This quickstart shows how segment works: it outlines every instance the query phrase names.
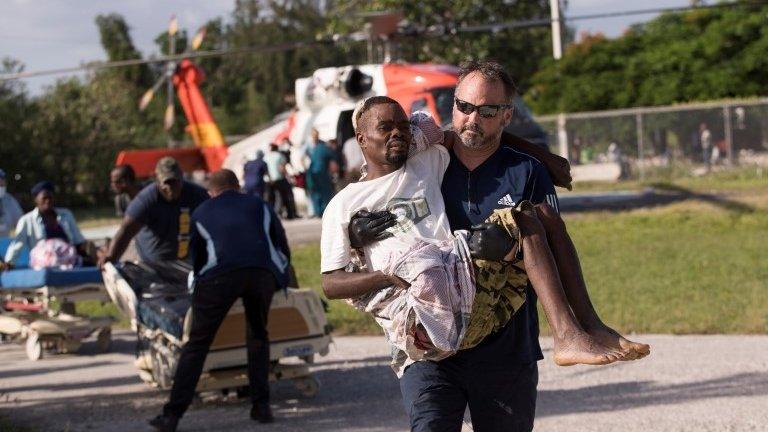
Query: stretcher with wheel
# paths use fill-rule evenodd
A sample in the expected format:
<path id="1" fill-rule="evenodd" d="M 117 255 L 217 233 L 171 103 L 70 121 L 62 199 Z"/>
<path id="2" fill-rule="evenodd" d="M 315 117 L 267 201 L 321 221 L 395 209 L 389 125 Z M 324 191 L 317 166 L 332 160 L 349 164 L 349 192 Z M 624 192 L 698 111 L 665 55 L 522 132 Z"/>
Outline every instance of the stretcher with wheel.
<path id="1" fill-rule="evenodd" d="M 141 379 L 162 389 L 170 388 L 181 350 L 191 330 L 191 295 L 187 287 L 188 265 L 182 262 L 156 264 L 123 262 L 115 265 L 108 263 L 103 270 L 104 283 L 111 299 L 130 321 L 132 329 L 137 333 L 138 343 L 136 365 Z M 316 355 L 325 356 L 328 352 L 331 338 L 323 304 L 317 294 L 311 290 L 290 288 L 274 294 L 268 319 L 268 329 L 270 341 L 270 380 L 291 379 L 299 390 L 307 396 L 313 396 L 319 390 L 319 382 L 310 374 L 309 367 Z M 232 307 L 217 332 L 203 368 L 203 373 L 197 387 L 198 392 L 225 391 L 238 391 L 247 386 L 247 361 L 245 332 L 246 320 L 242 303 L 238 300 Z"/>
<path id="2" fill-rule="evenodd" d="M 4 341 L 21 342 L 25 344 L 27 357 L 31 360 L 39 360 L 46 353 L 73 353 L 78 351 L 84 339 L 96 333 L 97 351 L 106 352 L 111 348 L 111 326 L 113 321 L 111 317 L 85 317 L 75 314 L 75 302 L 83 300 L 93 300 L 108 301 L 100 271 L 94 267 L 85 267 L 66 270 L 54 269 L 43 269 L 37 270 L 26 267 L 28 262 L 28 252 L 23 252 L 14 269 L 0 273 L 0 335 Z M 6 239 L 0 239 L 0 257 L 4 254 L 10 241 Z M 60 305 L 57 312 L 50 308 L 53 299 Z"/>

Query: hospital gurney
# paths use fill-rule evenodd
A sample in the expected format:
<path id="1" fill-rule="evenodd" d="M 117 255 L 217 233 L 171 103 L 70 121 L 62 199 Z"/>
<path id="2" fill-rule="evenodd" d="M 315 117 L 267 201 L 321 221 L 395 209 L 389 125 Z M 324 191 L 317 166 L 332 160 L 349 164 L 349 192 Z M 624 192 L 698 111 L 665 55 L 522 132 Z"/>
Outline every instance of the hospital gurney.
<path id="1" fill-rule="evenodd" d="M 64 353 L 72 353 L 79 349 L 83 340 L 97 332 L 97 351 L 107 352 L 111 346 L 111 330 L 112 318 L 108 317 L 89 318 L 75 315 L 75 301 L 94 299 L 104 301 L 109 300 L 104 289 L 100 272 L 96 267 L 75 268 L 70 270 L 48 269 L 35 270 L 26 267 L 28 254 L 22 254 L 15 269 L 0 273 L 0 333 L 4 340 L 24 342 L 27 356 L 31 361 L 41 359 L 45 351 Z M 0 255 L 4 254 L 9 242 L 8 239 L 0 239 Z M 59 311 L 55 312 L 49 308 L 50 302 L 55 299 L 60 304 Z"/>
<path id="2" fill-rule="evenodd" d="M 108 262 L 103 271 L 104 282 L 111 299 L 130 320 L 132 329 L 137 332 L 138 344 L 136 364 L 142 379 L 163 389 L 169 389 L 181 351 L 191 328 L 190 296 L 186 282 L 189 266 L 181 262 L 154 264 L 125 262 L 114 265 Z M 312 290 L 290 289 L 274 293 L 268 320 L 268 329 L 270 340 L 271 380 L 292 379 L 297 388 L 309 397 L 319 390 L 319 382 L 310 374 L 308 365 L 314 361 L 315 354 L 326 356 L 331 339 L 323 305 L 318 295 Z M 197 387 L 197 392 L 238 390 L 247 387 L 247 356 L 245 346 L 245 312 L 239 299 L 233 306 L 218 330 L 203 368 L 203 373 Z M 282 361 L 292 356 L 297 360 L 290 363 Z"/>

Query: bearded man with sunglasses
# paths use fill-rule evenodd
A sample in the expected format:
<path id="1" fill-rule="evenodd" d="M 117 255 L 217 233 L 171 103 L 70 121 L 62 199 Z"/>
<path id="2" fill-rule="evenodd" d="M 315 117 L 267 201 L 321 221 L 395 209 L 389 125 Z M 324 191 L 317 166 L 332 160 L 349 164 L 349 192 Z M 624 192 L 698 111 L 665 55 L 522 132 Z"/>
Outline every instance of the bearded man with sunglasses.
<path id="1" fill-rule="evenodd" d="M 529 431 L 533 429 L 538 381 L 537 361 L 543 359 L 538 340 L 539 331 L 535 292 L 528 283 L 524 303 L 501 329 L 489 335 L 478 345 L 439 362 L 417 362 L 407 367 L 400 381 L 401 392 L 410 417 L 412 430 L 437 431 L 459 431 L 466 407 L 470 410 L 475 431 Z M 557 216 L 558 204 L 552 179 L 545 165 L 534 157 L 501 143 L 503 130 L 512 118 L 516 87 L 502 66 L 495 62 L 473 62 L 463 65 L 456 90 L 453 113 L 453 129 L 461 138 L 449 151 L 450 161 L 443 177 L 441 187 L 447 217 L 452 230 L 470 230 L 479 228 L 495 210 L 516 206 L 524 200 L 543 205 L 536 207 L 537 217 L 561 222 Z M 632 344 L 602 323 L 589 299 L 574 246 L 562 225 L 557 238 L 546 236 L 551 249 L 559 257 L 558 268 L 567 300 L 580 326 L 602 345 L 618 348 Z"/>
<path id="2" fill-rule="evenodd" d="M 417 362 L 407 367 L 400 381 L 401 391 L 410 416 L 412 429 L 428 431 L 459 431 L 465 409 L 469 406 L 474 428 L 478 431 L 529 431 L 533 429 L 538 379 L 537 361 L 543 358 L 538 339 L 539 334 L 535 292 L 529 285 L 526 291 L 527 300 L 502 329 L 488 336 L 478 345 L 439 362 Z M 548 203 L 556 212 L 558 203 L 553 184 L 545 166 L 533 157 L 501 144 L 502 131 L 512 118 L 516 88 L 511 78 L 497 62 L 472 62 L 462 66 L 455 94 L 453 114 L 453 129 L 461 138 L 449 152 L 450 161 L 443 177 L 441 188 L 447 217 L 452 230 L 469 229 L 483 223 L 494 210 L 514 206 L 527 199 L 535 204 Z"/>

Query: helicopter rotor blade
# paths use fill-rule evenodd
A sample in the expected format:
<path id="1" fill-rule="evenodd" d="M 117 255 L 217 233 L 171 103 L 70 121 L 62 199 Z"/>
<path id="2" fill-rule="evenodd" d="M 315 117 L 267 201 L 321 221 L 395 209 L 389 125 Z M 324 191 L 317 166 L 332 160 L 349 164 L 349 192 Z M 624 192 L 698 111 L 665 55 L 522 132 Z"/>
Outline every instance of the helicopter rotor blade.
<path id="1" fill-rule="evenodd" d="M 145 110 L 153 98 L 155 94 L 165 81 L 168 78 L 164 75 L 154 83 L 152 87 L 145 92 L 141 98 L 139 104 L 139 110 L 141 111 Z"/>
<path id="2" fill-rule="evenodd" d="M 198 49 L 201 45 L 203 41 L 206 34 L 206 27 L 204 26 L 200 28 L 199 28 L 197 32 L 194 36 L 191 43 L 191 50 L 194 51 Z"/>
<path id="3" fill-rule="evenodd" d="M 172 17 L 171 18 L 169 22 L 168 32 L 169 36 L 175 36 L 175 35 L 178 31 L 178 22 L 175 14 L 170 16 Z"/>
<path id="4" fill-rule="evenodd" d="M 173 104 L 169 104 L 166 108 L 164 115 L 164 129 L 167 131 L 173 127 L 175 119 L 175 110 Z"/>

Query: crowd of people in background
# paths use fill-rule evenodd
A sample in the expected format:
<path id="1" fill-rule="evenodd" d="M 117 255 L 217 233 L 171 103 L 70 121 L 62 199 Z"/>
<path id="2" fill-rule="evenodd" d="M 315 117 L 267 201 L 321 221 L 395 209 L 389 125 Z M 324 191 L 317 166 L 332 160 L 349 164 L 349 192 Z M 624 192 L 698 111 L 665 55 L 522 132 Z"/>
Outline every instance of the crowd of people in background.
<path id="1" fill-rule="evenodd" d="M 245 162 L 243 169 L 243 191 L 250 195 L 261 197 L 271 204 L 278 215 L 285 219 L 293 219 L 299 217 L 294 195 L 294 188 L 304 189 L 306 196 L 306 216 L 320 218 L 332 197 L 347 184 L 359 178 L 359 168 L 362 164 L 362 157 L 354 137 L 346 141 L 342 150 L 335 138 L 324 140 L 317 129 L 313 129 L 308 140 L 296 148 L 287 137 L 278 142 L 271 143 L 266 154 L 261 150 L 256 151 L 252 159 Z M 292 159 L 291 150 L 297 152 L 298 157 Z"/>

